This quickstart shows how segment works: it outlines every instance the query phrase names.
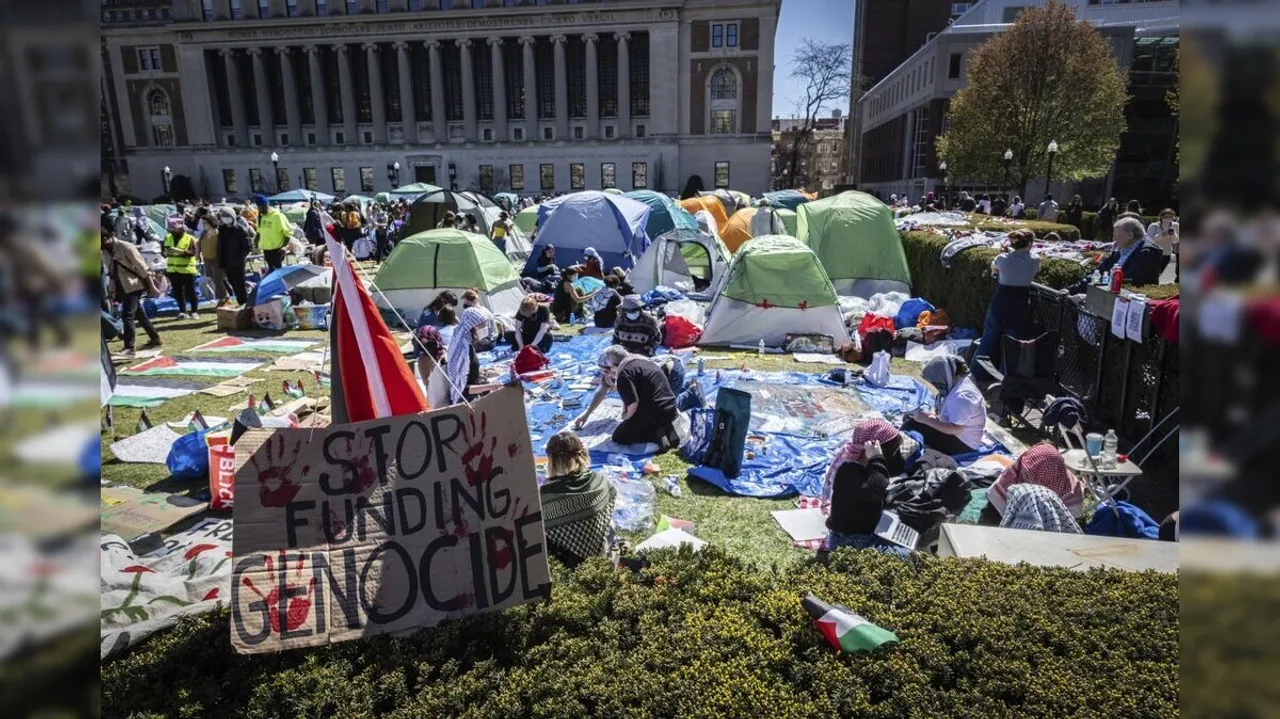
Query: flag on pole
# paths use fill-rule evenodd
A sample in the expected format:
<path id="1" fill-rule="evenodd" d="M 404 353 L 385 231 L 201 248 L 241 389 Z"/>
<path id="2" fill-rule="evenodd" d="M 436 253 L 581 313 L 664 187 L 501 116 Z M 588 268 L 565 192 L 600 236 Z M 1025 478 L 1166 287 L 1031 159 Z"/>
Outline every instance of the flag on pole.
<path id="1" fill-rule="evenodd" d="M 428 409 L 428 404 L 415 377 L 367 290 L 355 275 L 355 271 L 342 246 L 328 230 L 326 244 L 334 270 L 334 286 L 331 315 L 334 360 L 332 369 L 337 381 L 333 383 L 333 421 L 355 422 L 420 412 Z M 322 214 L 321 221 L 328 228 L 332 218 Z"/>
<path id="2" fill-rule="evenodd" d="M 818 628 L 834 648 L 846 652 L 869 651 L 887 642 L 898 642 L 898 638 L 891 632 L 869 622 L 846 607 L 828 604 L 809 593 L 803 600 L 804 607 Z"/>

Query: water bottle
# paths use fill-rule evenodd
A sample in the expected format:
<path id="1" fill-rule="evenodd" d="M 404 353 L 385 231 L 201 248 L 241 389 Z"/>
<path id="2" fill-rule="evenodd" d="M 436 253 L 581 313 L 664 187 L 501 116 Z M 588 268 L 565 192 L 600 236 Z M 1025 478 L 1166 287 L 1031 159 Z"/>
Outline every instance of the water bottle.
<path id="1" fill-rule="evenodd" d="M 569 320 L 568 324 L 571 326 L 575 324 L 576 322 L 576 314 L 571 312 L 569 315 Z"/>
<path id="2" fill-rule="evenodd" d="M 672 497 L 679 498 L 681 497 L 681 491 L 677 475 L 669 475 L 664 479 L 665 488 Z"/>
<path id="3" fill-rule="evenodd" d="M 763 356 L 765 353 L 765 343 L 762 337 L 758 342 L 757 349 L 758 356 Z"/>
<path id="4" fill-rule="evenodd" d="M 705 361 L 703 357 L 699 357 L 697 361 L 697 373 L 699 376 L 703 376 L 705 372 Z"/>
<path id="5" fill-rule="evenodd" d="M 1102 467 L 1108 469 L 1114 469 L 1117 463 L 1118 439 L 1114 429 L 1109 429 L 1103 440 L 1103 445 L 1100 457 Z"/>

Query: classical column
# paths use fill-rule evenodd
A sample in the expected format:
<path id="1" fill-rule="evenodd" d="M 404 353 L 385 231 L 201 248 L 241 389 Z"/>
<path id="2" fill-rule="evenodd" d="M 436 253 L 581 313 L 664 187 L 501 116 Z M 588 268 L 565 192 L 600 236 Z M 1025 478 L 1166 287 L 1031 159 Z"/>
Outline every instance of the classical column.
<path id="1" fill-rule="evenodd" d="M 567 88 L 567 73 L 565 51 L 566 35 L 556 35 L 551 38 L 554 45 L 555 99 L 556 139 L 561 140 L 569 139 L 568 125 L 569 115 Z"/>
<path id="2" fill-rule="evenodd" d="M 234 134 L 236 145 L 243 147 L 248 147 L 246 109 L 236 58 L 236 50 L 228 49 L 221 51 L 224 62 L 225 72 L 227 80 L 233 123 Z"/>
<path id="3" fill-rule="evenodd" d="M 404 141 L 408 143 L 418 143 L 416 113 L 416 107 L 413 94 L 413 87 L 410 77 L 411 65 L 408 53 L 408 44 L 404 42 L 396 42 L 394 46 L 397 52 L 398 66 L 398 78 L 401 114 L 401 123 Z"/>
<path id="4" fill-rule="evenodd" d="M 434 141 L 439 143 L 448 141 L 448 132 L 445 103 L 443 73 L 439 40 L 432 40 L 425 43 L 429 51 L 429 64 Z"/>
<path id="5" fill-rule="evenodd" d="M 295 72 L 292 59 L 291 48 L 285 47 L 277 47 L 276 51 L 280 61 L 280 70 L 282 77 L 282 86 L 284 91 L 286 122 L 289 129 L 289 140 L 291 144 L 300 145 L 304 144 L 302 140 L 301 119 L 298 101 L 298 92 Z"/>
<path id="6" fill-rule="evenodd" d="M 761 17 L 759 28 L 759 46 L 758 61 L 762 69 L 774 65 L 776 18 L 772 17 Z M 757 134 L 769 132 L 771 125 L 771 102 L 758 102 L 756 123 L 754 130 Z M 774 72 L 757 72 L 758 77 L 757 98 L 772 98 L 774 90 Z"/>
<path id="7" fill-rule="evenodd" d="M 501 142 L 509 141 L 507 115 L 507 105 L 505 71 L 503 60 L 502 39 L 498 37 L 488 39 L 490 49 L 492 70 L 491 75 L 494 103 L 494 139 Z"/>
<path id="8" fill-rule="evenodd" d="M 518 39 L 523 48 L 524 113 L 525 127 L 525 140 L 537 140 L 537 131 L 538 109 L 534 46 L 536 39 L 531 36 L 525 36 Z"/>
<path id="9" fill-rule="evenodd" d="M 338 68 L 345 144 L 358 144 L 357 133 L 357 119 L 355 98 L 354 93 L 355 91 L 350 64 L 349 49 L 344 43 L 335 46 Z"/>
<path id="10" fill-rule="evenodd" d="M 328 119 L 324 80 L 322 70 L 321 60 L 318 46 L 310 45 L 304 48 L 308 58 L 310 77 L 310 91 L 314 115 L 314 125 L 316 129 L 318 144 L 327 145 L 331 142 L 328 130 Z"/>
<path id="11" fill-rule="evenodd" d="M 472 48 L 473 40 L 469 38 L 464 38 L 457 41 L 461 63 L 462 96 L 463 104 L 464 138 L 469 142 L 477 140 L 477 117 Z"/>
<path id="12" fill-rule="evenodd" d="M 617 138 L 631 137 L 629 70 L 629 45 L 630 33 L 622 32 L 614 35 L 618 43 L 617 54 L 617 89 L 618 119 Z"/>
<path id="13" fill-rule="evenodd" d="M 597 47 L 598 35 L 591 33 L 582 35 L 585 43 L 587 121 L 586 132 L 587 139 L 597 139 L 599 135 L 599 105 Z"/>
<path id="14" fill-rule="evenodd" d="M 263 141 L 265 146 L 275 146 L 274 122 L 267 79 L 265 64 L 260 48 L 252 48 L 248 51 L 252 59 L 252 66 L 258 109 L 258 125 L 264 136 Z"/>
<path id="15" fill-rule="evenodd" d="M 387 140 L 386 133 L 386 117 L 382 83 L 382 77 L 378 52 L 378 45 L 374 43 L 364 43 L 363 48 L 366 52 L 366 63 L 370 92 L 371 114 L 375 142 L 379 144 L 385 144 Z"/>

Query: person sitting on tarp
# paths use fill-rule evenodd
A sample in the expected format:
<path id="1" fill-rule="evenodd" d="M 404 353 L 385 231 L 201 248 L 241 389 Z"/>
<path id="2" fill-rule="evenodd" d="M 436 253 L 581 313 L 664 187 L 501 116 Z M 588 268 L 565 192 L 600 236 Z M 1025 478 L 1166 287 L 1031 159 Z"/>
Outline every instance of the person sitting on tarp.
<path id="1" fill-rule="evenodd" d="M 596 328 L 603 329 L 613 329 L 616 325 L 619 314 L 619 309 L 622 303 L 622 294 L 618 291 L 619 281 L 618 276 L 610 275 L 605 277 L 605 288 L 598 291 L 593 303 L 597 308 L 593 314 L 593 323 Z"/>
<path id="2" fill-rule="evenodd" d="M 439 293 L 420 315 L 417 323 L 419 327 L 428 326 L 439 328 L 450 325 L 455 324 L 457 320 L 456 309 L 458 302 L 458 297 L 448 290 L 444 290 Z"/>
<path id="3" fill-rule="evenodd" d="M 901 452 L 902 436 L 898 429 L 881 419 L 859 421 L 828 469 L 824 479 L 822 499 L 830 504 L 826 523 L 828 533 L 821 546 L 825 552 L 844 547 L 876 550 L 905 557 L 911 553 L 906 548 L 879 537 L 874 532 L 883 511 L 890 477 L 905 471 L 905 460 Z"/>
<path id="4" fill-rule="evenodd" d="M 678 416 L 676 396 L 672 390 L 669 378 L 656 363 L 648 358 L 630 353 L 623 346 L 613 345 L 604 350 L 599 361 L 601 373 L 601 386 L 588 407 L 574 422 L 574 429 L 582 429 L 590 416 L 611 390 L 617 389 L 623 403 L 622 420 L 612 434 L 612 441 L 623 445 L 657 443 L 661 452 L 678 446 L 679 440 L 674 424 Z"/>
<path id="5" fill-rule="evenodd" d="M 705 394 L 698 381 L 687 381 L 687 370 L 684 360 L 681 356 L 673 354 L 665 354 L 654 357 L 653 361 L 657 364 L 667 378 L 672 391 L 676 397 L 677 411 L 682 412 L 705 406 Z"/>
<path id="6" fill-rule="evenodd" d="M 1010 490 L 1016 485 L 1031 484 L 1046 487 L 1055 493 L 1073 516 L 1078 517 L 1083 513 L 1084 484 L 1070 472 L 1057 449 L 1051 443 L 1041 442 L 1027 450 L 1010 466 L 1003 471 L 997 480 L 987 491 L 986 496 L 993 508 L 1003 517 L 1007 512 Z"/>
<path id="7" fill-rule="evenodd" d="M 450 397 L 453 403 L 472 400 L 482 394 L 499 389 L 503 385 L 495 383 L 481 383 L 480 365 L 475 345 L 493 323 L 493 315 L 487 310 L 480 307 L 471 307 L 462 312 L 449 344 L 446 368 L 450 385 Z"/>
<path id="8" fill-rule="evenodd" d="M 556 288 L 551 307 L 552 312 L 558 321 L 562 323 L 569 323 L 571 316 L 575 319 L 583 317 L 584 303 L 593 296 L 594 292 L 585 294 L 573 284 L 578 278 L 578 272 L 576 268 L 571 267 L 565 270 L 563 277 Z"/>
<path id="9" fill-rule="evenodd" d="M 919 432 L 927 446 L 948 455 L 966 454 L 975 451 L 982 445 L 987 413 L 986 401 L 971 377 L 968 366 L 963 359 L 953 356 L 940 356 L 930 360 L 922 369 L 922 378 L 938 389 L 934 414 L 917 409 L 907 413 L 902 428 Z"/>
<path id="10" fill-rule="evenodd" d="M 622 315 L 618 318 L 614 333 L 614 342 L 624 347 L 630 352 L 652 357 L 662 340 L 662 331 L 657 319 L 652 315 L 644 311 L 642 299 L 638 295 L 632 294 L 622 298 Z"/>
<path id="11" fill-rule="evenodd" d="M 585 260 L 580 266 L 580 274 L 584 277 L 592 277 L 598 279 L 603 279 L 604 274 L 603 269 L 603 260 L 601 255 L 592 246 L 584 249 Z"/>
<path id="12" fill-rule="evenodd" d="M 1018 529 L 1075 534 L 1082 534 L 1081 529 L 1069 510 L 1057 493 L 1045 486 L 1033 484 L 1019 484 L 1010 487 L 1008 494 L 1008 503 L 1001 520 L 999 527 Z"/>
<path id="13" fill-rule="evenodd" d="M 518 330 L 506 332 L 506 338 L 513 350 L 517 352 L 527 346 L 535 347 L 545 355 L 550 350 L 553 340 L 550 330 L 551 320 L 550 309 L 545 305 L 541 304 L 531 295 L 526 295 L 522 300 L 514 317 L 519 326 Z"/>
<path id="14" fill-rule="evenodd" d="M 548 553 L 570 568 L 593 556 L 603 556 L 607 554 L 616 490 L 602 474 L 591 470 L 589 453 L 579 437 L 569 430 L 562 430 L 549 439 L 545 447 L 548 481 L 539 488 Z"/>
<path id="15" fill-rule="evenodd" d="M 526 274 L 526 278 L 539 284 L 531 288 L 526 285 L 529 290 L 550 294 L 554 293 L 559 283 L 560 270 L 555 261 L 556 248 L 551 245 L 546 245 L 538 256 L 536 261 L 535 268 Z"/>
<path id="16" fill-rule="evenodd" d="M 621 267 L 615 266 L 605 278 L 606 283 L 611 275 L 617 279 L 617 287 L 619 294 L 624 296 L 635 293 L 634 287 L 629 281 L 627 272 Z"/>

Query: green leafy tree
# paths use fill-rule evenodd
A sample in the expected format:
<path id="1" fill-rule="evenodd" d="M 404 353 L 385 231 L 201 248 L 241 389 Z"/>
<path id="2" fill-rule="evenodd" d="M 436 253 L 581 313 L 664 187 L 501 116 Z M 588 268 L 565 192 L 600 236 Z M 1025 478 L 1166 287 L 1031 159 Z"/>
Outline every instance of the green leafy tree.
<path id="1" fill-rule="evenodd" d="M 997 183 L 1005 183 L 1004 151 L 1010 148 L 1014 154 L 1008 170 L 1012 187 L 1019 189 L 1024 197 L 1029 180 L 1046 175 L 1049 142 L 1056 140 L 1059 150 L 1053 161 L 1053 178 L 1073 181 L 1107 174 L 1126 126 L 1123 110 L 1127 100 L 1126 78 L 1101 34 L 1089 23 L 1077 21 L 1072 10 L 1057 0 L 1051 0 L 1044 5 L 1021 10 L 1010 29 L 989 39 L 974 51 L 969 63 L 968 86 L 951 98 L 947 132 L 938 139 L 938 154 L 948 162 L 951 175 L 959 179 Z"/>

